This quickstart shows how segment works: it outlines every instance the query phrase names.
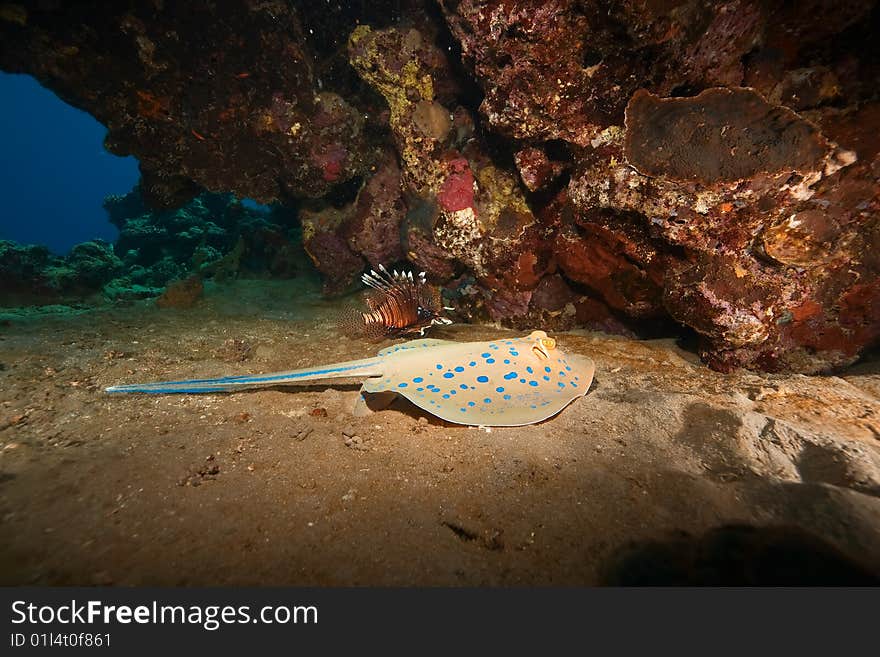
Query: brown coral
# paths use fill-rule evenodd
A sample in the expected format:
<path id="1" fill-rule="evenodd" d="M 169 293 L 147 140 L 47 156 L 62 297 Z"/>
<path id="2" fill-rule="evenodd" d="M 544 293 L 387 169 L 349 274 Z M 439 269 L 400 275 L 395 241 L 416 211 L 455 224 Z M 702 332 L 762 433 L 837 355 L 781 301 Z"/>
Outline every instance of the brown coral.
<path id="1" fill-rule="evenodd" d="M 204 290 L 204 286 L 200 275 L 194 275 L 185 279 L 179 280 L 169 284 L 161 296 L 156 299 L 156 305 L 161 308 L 172 308 L 183 309 L 192 307 L 202 297 Z"/>

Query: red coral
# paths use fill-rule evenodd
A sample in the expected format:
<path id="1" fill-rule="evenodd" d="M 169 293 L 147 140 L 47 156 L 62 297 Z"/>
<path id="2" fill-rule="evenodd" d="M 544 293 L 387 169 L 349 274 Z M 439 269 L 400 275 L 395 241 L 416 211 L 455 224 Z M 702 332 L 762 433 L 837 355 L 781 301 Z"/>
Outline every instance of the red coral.
<path id="1" fill-rule="evenodd" d="M 453 212 L 474 206 L 474 194 L 473 190 L 474 178 L 466 158 L 457 158 L 449 163 L 451 172 L 442 185 L 438 197 L 441 206 L 448 212 Z"/>
<path id="2" fill-rule="evenodd" d="M 348 154 L 345 148 L 341 145 L 337 143 L 330 145 L 322 152 L 315 157 L 315 161 L 322 171 L 323 179 L 328 182 L 334 182 L 339 179 L 343 169 L 343 164 Z"/>

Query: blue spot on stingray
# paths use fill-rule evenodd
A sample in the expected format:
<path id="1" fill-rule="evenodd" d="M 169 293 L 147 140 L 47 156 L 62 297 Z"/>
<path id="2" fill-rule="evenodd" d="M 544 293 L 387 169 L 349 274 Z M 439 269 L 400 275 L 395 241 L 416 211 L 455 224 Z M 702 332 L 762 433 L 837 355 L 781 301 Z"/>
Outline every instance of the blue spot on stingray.
<path id="1" fill-rule="evenodd" d="M 491 403 L 491 399 L 490 398 L 486 398 L 483 400 L 485 404 L 487 404 Z"/>
<path id="2" fill-rule="evenodd" d="M 516 378 L 518 376 L 516 372 L 511 372 L 507 374 L 502 377 L 507 380 L 511 380 Z"/>
<path id="3" fill-rule="evenodd" d="M 476 364 L 475 360 L 468 363 L 470 367 L 474 367 Z"/>
<path id="4" fill-rule="evenodd" d="M 526 369 L 529 374 L 533 373 L 533 370 L 531 366 L 527 366 Z"/>
<path id="5" fill-rule="evenodd" d="M 487 383 L 489 379 L 488 378 L 487 376 L 478 376 L 476 380 L 481 383 Z"/>
<path id="6" fill-rule="evenodd" d="M 544 368 L 545 372 L 549 373 L 551 372 L 551 368 L 548 366 Z"/>
<path id="7" fill-rule="evenodd" d="M 408 384 L 405 382 L 403 382 L 398 385 L 399 388 L 404 388 L 408 387 Z"/>
<path id="8" fill-rule="evenodd" d="M 442 370 L 443 368 L 442 364 L 437 364 L 435 369 Z"/>
<path id="9" fill-rule="evenodd" d="M 488 358 L 492 355 L 488 352 L 481 354 L 481 357 L 486 358 Z"/>
<path id="10" fill-rule="evenodd" d="M 538 386 L 538 382 L 534 380 L 530 380 L 532 381 L 529 381 L 529 385 L 534 387 Z"/>
<path id="11" fill-rule="evenodd" d="M 567 366 L 565 367 L 566 371 L 571 371 L 571 367 L 569 366 Z"/>
<path id="12" fill-rule="evenodd" d="M 531 406 L 532 410 L 533 409 L 537 408 L 537 406 L 533 404 Z"/>
<path id="13" fill-rule="evenodd" d="M 461 413 L 462 412 L 466 412 L 466 408 L 460 408 Z"/>
<path id="14" fill-rule="evenodd" d="M 578 384 L 573 382 L 570 382 L 570 385 L 573 387 L 578 387 Z"/>
<path id="15" fill-rule="evenodd" d="M 496 392 L 500 393 L 504 392 L 504 388 L 499 386 L 499 387 L 496 388 Z"/>
<path id="16" fill-rule="evenodd" d="M 450 397 L 450 395 L 448 394 L 444 394 L 441 396 L 445 399 L 449 399 Z"/>
<path id="17" fill-rule="evenodd" d="M 454 368 L 455 373 L 456 372 L 462 372 L 464 371 L 464 367 L 460 366 L 458 366 Z"/>
<path id="18" fill-rule="evenodd" d="M 461 384 L 460 387 L 461 389 L 466 390 L 468 389 L 468 386 L 465 384 Z"/>
<path id="19" fill-rule="evenodd" d="M 471 401 L 469 403 L 468 401 L 468 406 L 472 407 L 475 406 L 475 402 Z"/>
<path id="20" fill-rule="evenodd" d="M 499 348 L 498 346 L 494 344 L 490 344 L 489 346 L 491 350 L 492 349 L 497 350 Z"/>
<path id="21" fill-rule="evenodd" d="M 520 379 L 520 383 L 526 383 L 526 379 L 522 378 Z"/>
<path id="22" fill-rule="evenodd" d="M 453 395 L 457 394 L 457 391 L 453 389 L 451 389 L 449 393 L 449 394 Z"/>
<path id="23" fill-rule="evenodd" d="M 421 377 L 415 377 L 413 380 L 414 383 L 419 383 L 423 382 L 423 378 Z"/>
<path id="24" fill-rule="evenodd" d="M 495 363 L 495 359 L 491 358 L 486 359 L 486 361 L 487 364 L 491 364 Z"/>
<path id="25" fill-rule="evenodd" d="M 565 383 L 563 382 L 559 382 L 558 385 L 560 388 L 564 388 L 565 387 Z"/>
<path id="26" fill-rule="evenodd" d="M 512 399 L 510 394 L 505 394 L 504 396 L 503 394 L 503 399 L 508 400 Z"/>
<path id="27" fill-rule="evenodd" d="M 574 379 L 576 381 L 580 380 L 579 379 L 579 377 L 575 376 Z"/>
<path id="28" fill-rule="evenodd" d="M 510 364 L 510 360 L 508 359 L 504 359 L 504 364 Z"/>
<path id="29" fill-rule="evenodd" d="M 512 342 L 511 340 L 507 340 L 503 342 L 505 343 L 504 344 L 508 345 L 512 344 Z"/>
<path id="30" fill-rule="evenodd" d="M 550 377 L 545 375 L 544 377 L 543 375 L 543 379 L 546 381 L 550 381 Z"/>
<path id="31" fill-rule="evenodd" d="M 449 379 L 454 378 L 454 374 L 450 372 L 445 372 L 447 373 L 444 373 L 443 377 Z"/>
<path id="32" fill-rule="evenodd" d="M 510 354 L 514 356 L 518 356 L 519 354 L 518 352 L 512 349 L 510 350 Z"/>
<path id="33" fill-rule="evenodd" d="M 559 375 L 562 377 L 566 376 L 565 372 L 561 371 L 560 370 Z"/>
<path id="34" fill-rule="evenodd" d="M 416 390 L 420 392 L 424 390 L 424 387 L 418 387 Z"/>

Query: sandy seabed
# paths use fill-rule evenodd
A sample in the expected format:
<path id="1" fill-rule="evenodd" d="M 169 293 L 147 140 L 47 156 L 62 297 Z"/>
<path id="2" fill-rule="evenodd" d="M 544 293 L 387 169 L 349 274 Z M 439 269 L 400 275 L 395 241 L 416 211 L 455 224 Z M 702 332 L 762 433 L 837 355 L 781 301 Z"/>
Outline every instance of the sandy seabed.
<path id="1" fill-rule="evenodd" d="M 316 280 L 304 278 L 286 282 L 246 281 L 208 288 L 206 297 L 190 310 L 159 309 L 149 302 L 85 311 L 0 312 L 0 584 L 225 585 L 572 585 L 610 583 L 761 583 L 774 582 L 863 583 L 880 573 L 880 363 L 870 360 L 838 376 L 718 374 L 670 340 L 636 341 L 592 333 L 557 334 L 561 348 L 591 356 L 598 366 L 591 393 L 540 425 L 487 430 L 444 423 L 403 400 L 366 418 L 352 416 L 357 382 L 208 395 L 142 396 L 104 395 L 103 388 L 112 384 L 277 371 L 371 356 L 382 346 L 339 336 L 333 322 L 341 303 L 321 300 Z M 432 337 L 480 340 L 521 333 L 483 326 L 453 326 Z"/>

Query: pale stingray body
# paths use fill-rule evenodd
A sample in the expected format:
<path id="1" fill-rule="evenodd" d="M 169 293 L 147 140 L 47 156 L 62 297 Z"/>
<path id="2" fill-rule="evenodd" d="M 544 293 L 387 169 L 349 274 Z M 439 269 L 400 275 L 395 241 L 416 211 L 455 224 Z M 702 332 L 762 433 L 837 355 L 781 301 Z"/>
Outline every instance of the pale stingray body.
<path id="1" fill-rule="evenodd" d="M 108 388 L 108 392 L 181 393 L 212 392 L 291 384 L 330 378 L 370 377 L 364 381 L 362 391 L 366 393 L 395 392 L 433 415 L 454 423 L 478 426 L 518 426 L 536 423 L 553 416 L 575 399 L 588 393 L 595 369 L 592 359 L 575 354 L 566 354 L 556 348 L 556 342 L 542 331 L 534 331 L 528 337 L 466 343 L 429 339 L 417 340 L 382 349 L 375 358 L 352 361 L 276 374 L 116 386 Z"/>

